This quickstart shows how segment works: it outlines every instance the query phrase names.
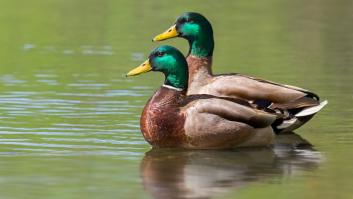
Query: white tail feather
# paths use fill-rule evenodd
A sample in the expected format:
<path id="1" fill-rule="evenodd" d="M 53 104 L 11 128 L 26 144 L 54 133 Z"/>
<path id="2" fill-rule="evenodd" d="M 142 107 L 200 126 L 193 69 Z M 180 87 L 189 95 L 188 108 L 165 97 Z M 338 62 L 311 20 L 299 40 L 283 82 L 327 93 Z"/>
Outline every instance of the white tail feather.
<path id="1" fill-rule="evenodd" d="M 281 124 L 276 127 L 279 129 L 284 129 L 289 127 L 295 124 L 298 120 L 297 118 L 293 118 L 289 120 L 284 120 Z"/>
<path id="2" fill-rule="evenodd" d="M 304 109 L 296 114 L 295 116 L 298 117 L 302 117 L 315 114 L 316 113 L 322 109 L 328 102 L 327 100 L 324 101 L 319 104 L 319 105 L 312 107 Z"/>

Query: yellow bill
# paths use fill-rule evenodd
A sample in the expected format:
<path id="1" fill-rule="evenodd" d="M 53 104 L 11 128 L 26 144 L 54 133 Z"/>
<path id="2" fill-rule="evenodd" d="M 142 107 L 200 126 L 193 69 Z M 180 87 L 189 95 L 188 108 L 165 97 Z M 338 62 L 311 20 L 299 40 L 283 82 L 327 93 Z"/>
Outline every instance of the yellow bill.
<path id="1" fill-rule="evenodd" d="M 146 61 L 136 68 L 132 70 L 129 72 L 128 73 L 126 76 L 133 76 L 138 75 L 143 73 L 148 72 L 152 70 L 152 68 L 150 64 L 149 59 L 146 60 Z"/>
<path id="2" fill-rule="evenodd" d="M 153 41 L 160 41 L 175 37 L 177 37 L 179 34 L 176 29 L 176 25 L 171 26 L 167 31 L 166 31 L 160 34 L 153 38 Z"/>

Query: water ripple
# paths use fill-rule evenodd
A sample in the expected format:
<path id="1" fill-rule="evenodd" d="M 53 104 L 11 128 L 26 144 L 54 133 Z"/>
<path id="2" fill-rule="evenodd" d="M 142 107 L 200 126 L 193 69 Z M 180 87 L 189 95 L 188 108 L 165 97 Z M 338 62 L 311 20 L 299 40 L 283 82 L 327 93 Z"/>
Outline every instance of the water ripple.
<path id="1" fill-rule="evenodd" d="M 139 117 L 141 109 L 141 104 L 151 92 L 151 87 L 145 86 L 133 86 L 127 90 L 114 87 L 117 81 L 113 80 L 96 82 L 96 74 L 84 75 L 72 74 L 74 81 L 63 83 L 56 74 L 39 72 L 33 75 L 34 81 L 23 80 L 14 75 L 6 74 L 0 76 L 0 81 L 4 82 L 5 88 L 9 88 L 15 84 L 28 82 L 29 87 L 38 85 L 59 86 L 60 90 L 44 89 L 37 89 L 29 91 L 20 87 L 6 91 L 0 92 L 0 131 L 0 156 L 28 156 L 37 155 L 41 156 L 58 155 L 68 156 L 83 155 L 117 155 L 126 158 L 138 157 L 148 146 L 141 135 L 139 127 Z M 33 50 L 39 46 L 26 46 L 28 51 Z"/>

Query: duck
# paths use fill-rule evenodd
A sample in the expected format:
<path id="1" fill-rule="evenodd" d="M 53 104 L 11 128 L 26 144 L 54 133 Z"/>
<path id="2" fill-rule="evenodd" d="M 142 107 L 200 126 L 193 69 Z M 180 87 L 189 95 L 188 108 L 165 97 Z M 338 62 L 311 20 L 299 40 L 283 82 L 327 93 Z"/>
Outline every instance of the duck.
<path id="1" fill-rule="evenodd" d="M 204 94 L 187 95 L 188 81 L 188 67 L 187 62 L 183 54 L 177 49 L 171 46 L 162 45 L 153 50 L 146 61 L 136 68 L 126 74 L 127 77 L 134 76 L 151 71 L 155 71 L 163 73 L 165 77 L 164 83 L 152 96 L 144 107 L 140 119 L 140 125 L 141 131 L 146 141 L 154 148 L 172 148 L 195 149 L 223 149 L 237 147 L 269 146 L 273 144 L 275 135 L 271 124 L 285 116 L 281 114 L 256 108 L 245 100 L 233 98 L 220 97 Z"/>
<path id="2" fill-rule="evenodd" d="M 213 30 L 210 22 L 204 16 L 199 13 L 193 12 L 186 12 L 179 16 L 174 24 L 164 32 L 154 37 L 152 41 L 161 41 L 177 37 L 186 39 L 189 43 L 189 51 L 186 57 L 189 69 L 189 75 L 187 95 L 200 94 L 208 94 L 223 97 L 238 98 L 246 100 L 251 103 L 256 104 L 260 108 L 268 108 L 287 115 L 287 116 L 273 125 L 276 133 L 286 132 L 290 132 L 300 127 L 308 121 L 327 104 L 327 100 L 321 102 L 318 95 L 305 89 L 293 86 L 278 83 L 237 73 L 225 74 L 221 74 L 213 75 L 211 66 L 214 48 L 214 43 Z"/>

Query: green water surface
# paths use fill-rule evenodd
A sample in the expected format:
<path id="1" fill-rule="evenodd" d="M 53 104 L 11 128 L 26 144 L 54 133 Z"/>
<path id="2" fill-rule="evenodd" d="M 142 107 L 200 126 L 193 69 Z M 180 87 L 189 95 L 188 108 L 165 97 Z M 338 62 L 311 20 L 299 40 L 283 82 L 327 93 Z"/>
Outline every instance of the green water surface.
<path id="1" fill-rule="evenodd" d="M 353 198 L 353 115 L 353 0 L 294 1 L 273 0 L 237 1 L 178 1 L 58 0 L 1 0 L 0 7 L 0 199 L 138 198 L 302 198 Z M 174 39 L 159 43 L 151 43 L 152 37 L 168 28 L 181 13 L 187 11 L 197 11 L 203 13 L 212 23 L 215 35 L 214 73 L 238 72 L 312 90 L 329 101 L 328 105 L 307 124 L 296 132 L 313 144 L 316 150 L 290 150 L 256 149 L 225 151 L 150 151 L 151 147 L 144 141 L 139 128 L 139 117 L 144 104 L 163 81 L 163 76 L 155 72 L 131 78 L 123 77 L 127 72 L 145 60 L 151 49 L 163 43 L 176 46 L 186 53 L 189 47 L 184 39 Z"/>

